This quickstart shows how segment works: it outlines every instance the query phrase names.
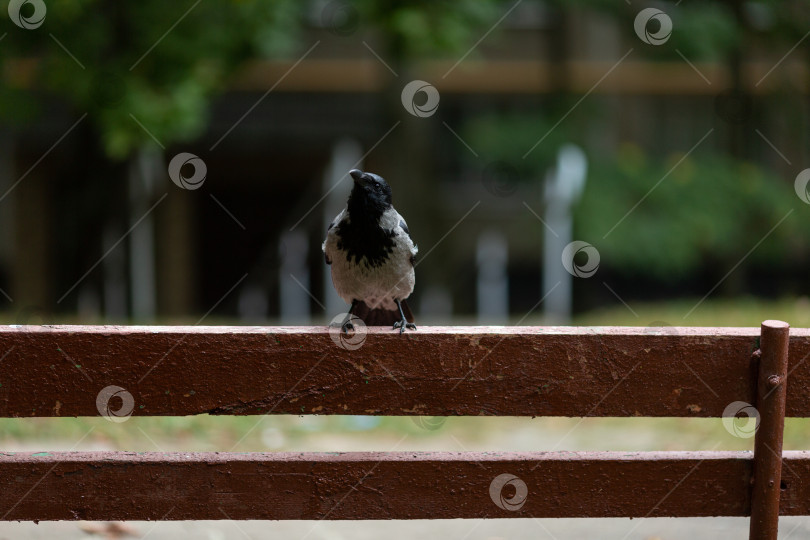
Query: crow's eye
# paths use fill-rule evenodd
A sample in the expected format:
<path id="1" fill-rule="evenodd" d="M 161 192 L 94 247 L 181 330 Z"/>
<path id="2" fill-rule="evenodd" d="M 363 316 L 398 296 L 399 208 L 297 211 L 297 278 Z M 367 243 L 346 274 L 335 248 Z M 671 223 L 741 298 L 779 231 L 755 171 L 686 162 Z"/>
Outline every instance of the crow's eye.
<path id="1" fill-rule="evenodd" d="M 382 191 L 382 187 L 381 184 L 375 182 L 374 187 L 377 192 L 381 192 Z"/>

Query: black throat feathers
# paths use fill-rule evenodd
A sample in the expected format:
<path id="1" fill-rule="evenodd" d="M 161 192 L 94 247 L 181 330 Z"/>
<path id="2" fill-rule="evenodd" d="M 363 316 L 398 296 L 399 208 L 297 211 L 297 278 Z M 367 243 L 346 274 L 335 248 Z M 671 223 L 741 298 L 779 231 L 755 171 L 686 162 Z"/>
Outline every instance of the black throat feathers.
<path id="1" fill-rule="evenodd" d="M 337 226 L 337 233 L 339 240 L 337 245 L 338 249 L 345 251 L 347 260 L 358 263 L 365 257 L 370 267 L 379 267 L 387 260 L 388 256 L 393 250 L 395 232 L 390 229 L 383 229 L 380 225 L 380 219 L 385 211 L 391 206 L 388 202 L 369 193 L 359 186 L 355 186 L 352 191 L 347 204 L 348 215 L 349 219 L 344 221 Z"/>

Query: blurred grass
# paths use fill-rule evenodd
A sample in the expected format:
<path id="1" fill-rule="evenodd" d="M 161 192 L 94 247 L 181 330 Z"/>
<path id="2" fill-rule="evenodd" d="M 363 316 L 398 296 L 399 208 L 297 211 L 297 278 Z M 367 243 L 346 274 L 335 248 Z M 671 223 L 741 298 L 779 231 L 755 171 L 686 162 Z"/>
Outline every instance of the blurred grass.
<path id="1" fill-rule="evenodd" d="M 762 321 L 768 319 L 784 320 L 794 327 L 810 327 L 810 298 L 803 296 L 798 298 L 786 298 L 770 301 L 749 297 L 743 297 L 731 299 L 706 300 L 691 312 L 701 299 L 695 298 L 664 302 L 629 304 L 637 317 L 626 307 L 620 304 L 613 307 L 591 311 L 575 316 L 573 324 L 587 326 L 647 326 L 651 323 L 666 323 L 672 326 L 722 326 L 759 327 Z"/>
<path id="2" fill-rule="evenodd" d="M 426 419 L 439 425 L 430 428 L 422 427 L 419 418 L 395 417 L 331 416 L 215 417 L 202 415 L 195 417 L 161 418 L 133 417 L 122 423 L 112 423 L 100 418 L 43 418 L 3 419 L 0 423 L 0 447 L 6 451 L 128 450 L 133 451 L 385 451 L 389 450 L 408 451 L 517 451 L 596 450 L 635 451 L 648 450 L 753 450 L 753 440 L 735 437 L 725 430 L 721 419 L 664 418 L 484 418 L 458 417 Z M 810 419 L 787 419 L 784 444 L 786 450 L 810 449 Z"/>
<path id="3" fill-rule="evenodd" d="M 735 437 L 726 431 L 720 419 L 664 418 L 524 418 L 464 417 L 434 418 L 339 416 L 300 416 L 237 417 L 204 415 L 192 417 L 133 417 L 122 423 L 113 423 L 101 418 L 36 418 L 0 419 L 0 448 L 9 451 L 121 449 L 135 451 L 257 451 L 474 450 L 500 451 L 559 450 L 752 450 L 754 440 Z M 684 315 L 697 303 L 697 299 L 631 305 L 636 315 L 622 305 L 581 314 L 573 322 L 578 325 L 613 325 L 646 326 L 652 323 L 691 326 L 757 326 L 765 318 L 786 320 L 794 327 L 810 327 L 810 300 L 804 298 L 769 301 L 747 298 L 732 300 L 707 300 L 684 320 Z M 787 419 L 784 449 L 810 449 L 810 419 Z"/>

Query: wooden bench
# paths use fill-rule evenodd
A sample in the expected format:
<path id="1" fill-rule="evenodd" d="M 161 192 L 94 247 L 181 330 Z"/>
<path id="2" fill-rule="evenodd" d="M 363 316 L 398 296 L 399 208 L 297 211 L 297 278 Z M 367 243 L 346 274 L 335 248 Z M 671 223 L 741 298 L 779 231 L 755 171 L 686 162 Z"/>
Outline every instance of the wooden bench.
<path id="1" fill-rule="evenodd" d="M 0 417 L 104 416 L 119 422 L 130 416 L 309 414 L 472 416 L 726 417 L 759 411 L 754 452 L 516 452 L 185 453 L 79 452 L 0 453 L 0 515 L 3 520 L 25 520 L 376 519 L 751 516 L 751 539 L 775 539 L 779 515 L 810 515 L 810 452 L 782 452 L 783 417 L 808 417 L 810 402 L 810 331 L 789 329 L 786 323 L 767 321 L 760 328 L 422 327 L 406 334 L 373 328 L 345 342 L 333 327 L 3 327 L 0 336 Z"/>

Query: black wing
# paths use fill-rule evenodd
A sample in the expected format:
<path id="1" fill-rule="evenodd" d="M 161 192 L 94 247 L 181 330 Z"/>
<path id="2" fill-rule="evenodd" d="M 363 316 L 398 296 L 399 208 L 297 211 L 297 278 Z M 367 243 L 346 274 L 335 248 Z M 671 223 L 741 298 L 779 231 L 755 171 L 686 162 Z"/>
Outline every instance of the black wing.
<path id="1" fill-rule="evenodd" d="M 324 251 L 324 256 L 325 262 L 327 265 L 331 265 L 332 261 L 331 260 L 325 252 Z M 327 232 L 333 228 L 335 224 L 335 221 L 333 221 L 328 225 L 327 230 Z"/>
<path id="2" fill-rule="evenodd" d="M 408 227 L 404 220 L 400 219 L 399 226 L 412 241 Z M 412 266 L 415 266 L 415 261 L 414 256 L 411 256 L 410 259 Z M 415 243 L 413 247 L 416 247 Z"/>

